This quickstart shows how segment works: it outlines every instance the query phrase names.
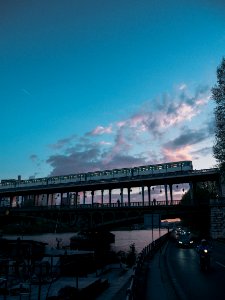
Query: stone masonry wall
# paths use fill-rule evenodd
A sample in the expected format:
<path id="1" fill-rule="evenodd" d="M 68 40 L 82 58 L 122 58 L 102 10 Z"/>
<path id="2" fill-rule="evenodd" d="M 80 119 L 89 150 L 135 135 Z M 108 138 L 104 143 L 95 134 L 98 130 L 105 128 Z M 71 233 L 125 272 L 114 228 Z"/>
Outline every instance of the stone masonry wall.
<path id="1" fill-rule="evenodd" d="M 221 238 L 225 239 L 225 204 L 221 205 L 215 205 L 211 206 L 211 227 L 210 232 L 211 238 L 216 239 Z"/>

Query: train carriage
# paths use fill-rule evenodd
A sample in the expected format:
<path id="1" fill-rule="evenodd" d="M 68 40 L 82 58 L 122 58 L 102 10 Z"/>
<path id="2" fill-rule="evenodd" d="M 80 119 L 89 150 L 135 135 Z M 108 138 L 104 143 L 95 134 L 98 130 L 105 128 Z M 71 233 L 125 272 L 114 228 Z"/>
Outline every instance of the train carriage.
<path id="1" fill-rule="evenodd" d="M 23 180 L 17 180 L 13 179 L 5 180 L 1 180 L 0 189 L 10 189 L 14 188 L 35 186 L 52 185 L 62 184 L 91 181 L 108 181 L 119 178 L 132 178 L 138 176 L 152 176 L 163 173 L 167 173 L 185 171 L 189 171 L 193 170 L 192 161 L 180 161 L 178 162 L 174 162 L 152 165 L 141 166 L 132 168 L 127 168 L 108 170 L 99 171 L 84 173 L 67 175 L 55 176 L 50 177 L 33 179 Z"/>
<path id="2" fill-rule="evenodd" d="M 114 169 L 113 172 L 113 177 L 114 179 L 119 178 L 128 177 L 132 176 L 132 169 L 130 168 L 124 168 L 120 169 Z"/>
<path id="3" fill-rule="evenodd" d="M 82 174 L 76 174 L 66 175 L 58 176 L 48 177 L 48 184 L 61 184 L 74 183 L 84 181 L 86 181 L 86 174 L 84 173 L 80 173 Z"/>
<path id="4" fill-rule="evenodd" d="M 4 180 L 5 179 L 1 180 L 1 184 L 0 187 L 3 189 L 11 188 L 15 188 L 17 183 L 17 180 L 13 179 L 6 179 Z"/>
<path id="5" fill-rule="evenodd" d="M 148 175 L 152 175 L 153 173 L 154 168 L 153 167 L 152 165 L 148 165 L 146 166 L 142 166 L 133 168 L 133 176 Z"/>
<path id="6" fill-rule="evenodd" d="M 100 179 L 101 175 L 101 171 L 96 171 L 94 172 L 88 172 L 86 175 L 86 180 L 89 181 L 95 181 Z"/>
<path id="7" fill-rule="evenodd" d="M 25 187 L 42 186 L 47 184 L 47 178 L 36 178 L 34 179 L 22 180 L 18 180 L 16 186 L 20 188 Z"/>
<path id="8" fill-rule="evenodd" d="M 88 172 L 86 175 L 86 181 L 92 181 L 101 180 L 105 180 L 112 179 L 113 177 L 113 170 L 102 170 L 104 171 Z"/>

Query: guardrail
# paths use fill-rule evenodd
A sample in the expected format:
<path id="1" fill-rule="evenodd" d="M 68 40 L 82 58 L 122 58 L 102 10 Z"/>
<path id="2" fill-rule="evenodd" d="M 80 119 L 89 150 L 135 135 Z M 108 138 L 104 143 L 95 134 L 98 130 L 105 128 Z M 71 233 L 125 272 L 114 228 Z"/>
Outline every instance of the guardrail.
<path id="1" fill-rule="evenodd" d="M 152 242 L 148 245 L 138 254 L 135 265 L 133 268 L 133 272 L 131 276 L 131 279 L 130 284 L 126 291 L 126 300 L 133 300 L 137 298 L 136 295 L 138 287 L 138 282 L 139 274 L 140 274 L 143 267 L 143 265 L 146 259 L 153 256 L 162 246 L 168 239 L 169 237 L 169 231 L 168 233 L 162 236 L 158 239 Z"/>

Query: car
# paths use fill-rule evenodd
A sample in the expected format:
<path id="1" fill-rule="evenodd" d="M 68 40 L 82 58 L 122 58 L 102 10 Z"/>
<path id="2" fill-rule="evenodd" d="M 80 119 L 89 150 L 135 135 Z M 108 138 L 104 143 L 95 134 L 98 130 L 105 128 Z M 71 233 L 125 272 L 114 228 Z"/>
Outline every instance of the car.
<path id="1" fill-rule="evenodd" d="M 192 248 L 194 246 L 194 242 L 192 238 L 191 238 L 189 234 L 183 234 L 182 236 L 181 234 L 177 240 L 177 246 L 183 248 Z"/>

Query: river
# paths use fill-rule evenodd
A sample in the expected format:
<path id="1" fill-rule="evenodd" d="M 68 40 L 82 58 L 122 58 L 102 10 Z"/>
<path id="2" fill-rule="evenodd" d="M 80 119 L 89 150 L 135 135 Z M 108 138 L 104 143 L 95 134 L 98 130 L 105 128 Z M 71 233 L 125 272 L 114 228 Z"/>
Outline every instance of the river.
<path id="1" fill-rule="evenodd" d="M 159 230 L 155 228 L 156 229 L 151 229 L 131 230 L 127 230 L 111 231 L 115 236 L 115 243 L 111 244 L 111 250 L 117 252 L 121 250 L 125 252 L 129 250 L 131 244 L 135 243 L 135 248 L 138 253 L 146 246 L 154 240 L 158 239 L 161 236 L 168 232 L 168 230 L 163 228 Z M 12 239 L 16 239 L 19 237 L 22 239 L 28 239 L 48 243 L 49 246 L 55 248 L 57 245 L 57 240 L 60 241 L 61 246 L 68 246 L 70 243 L 70 238 L 76 233 L 45 233 L 47 234 L 21 236 L 15 235 L 4 235 L 4 238 Z"/>

